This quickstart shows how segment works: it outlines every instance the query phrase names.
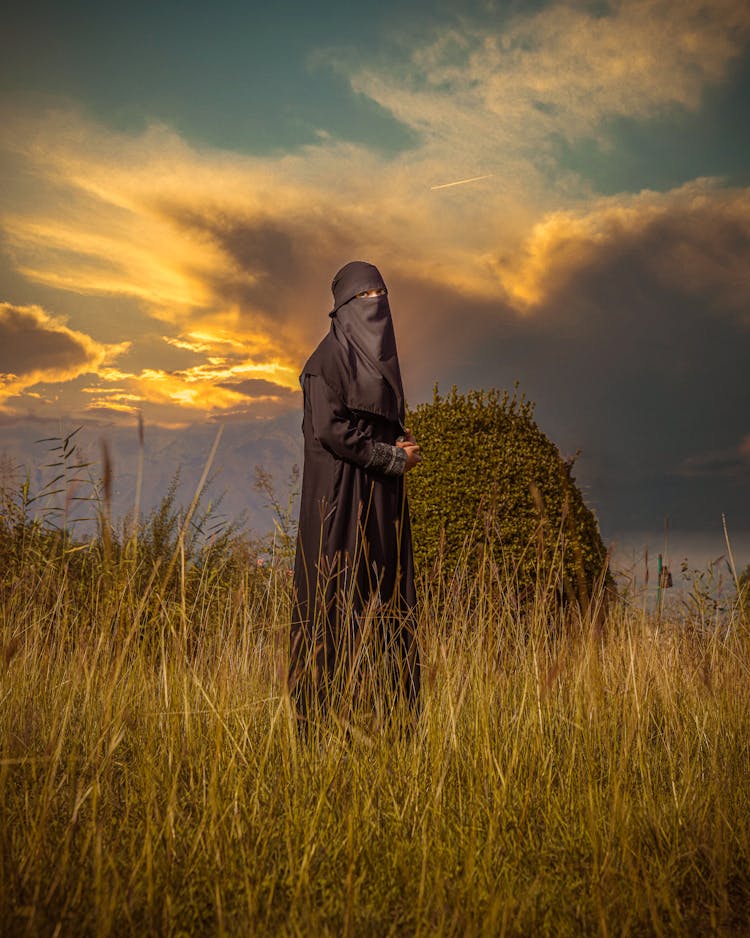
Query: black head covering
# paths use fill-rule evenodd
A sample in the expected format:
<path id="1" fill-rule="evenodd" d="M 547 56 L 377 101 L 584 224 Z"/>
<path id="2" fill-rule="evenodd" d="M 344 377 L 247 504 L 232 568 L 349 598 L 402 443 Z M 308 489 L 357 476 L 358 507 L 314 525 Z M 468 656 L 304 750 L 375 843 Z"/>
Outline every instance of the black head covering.
<path id="1" fill-rule="evenodd" d="M 347 264 L 336 273 L 332 282 L 334 307 L 331 313 L 333 335 L 347 352 L 350 381 L 345 393 L 348 407 L 382 415 L 403 426 L 404 418 L 404 396 L 393 326 L 387 293 L 372 297 L 361 297 L 356 294 L 375 289 L 387 289 L 378 269 L 374 265 L 361 261 L 354 261 Z"/>

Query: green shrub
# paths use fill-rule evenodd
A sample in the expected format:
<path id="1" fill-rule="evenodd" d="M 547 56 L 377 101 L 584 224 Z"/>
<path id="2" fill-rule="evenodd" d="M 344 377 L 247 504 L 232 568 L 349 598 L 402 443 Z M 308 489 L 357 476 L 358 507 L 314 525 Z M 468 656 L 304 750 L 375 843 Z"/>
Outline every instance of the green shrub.
<path id="1" fill-rule="evenodd" d="M 586 505 L 572 475 L 573 459 L 566 460 L 535 423 L 532 403 L 516 393 L 476 390 L 460 395 L 454 386 L 448 397 L 441 396 L 435 386 L 433 402 L 420 405 L 408 415 L 407 423 L 422 447 L 424 462 L 409 477 L 409 495 L 416 563 L 426 569 L 439 559 L 452 568 L 464 553 L 474 566 L 487 549 L 503 560 L 522 594 L 532 593 L 542 574 L 545 583 L 580 599 L 589 594 L 593 585 L 606 575 L 607 555 L 594 514 Z"/>

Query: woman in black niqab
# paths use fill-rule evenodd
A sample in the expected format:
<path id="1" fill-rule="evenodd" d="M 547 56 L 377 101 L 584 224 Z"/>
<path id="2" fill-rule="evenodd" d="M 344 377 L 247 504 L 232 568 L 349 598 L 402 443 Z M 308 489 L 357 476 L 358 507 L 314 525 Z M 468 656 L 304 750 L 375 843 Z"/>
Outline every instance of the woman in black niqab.
<path id="1" fill-rule="evenodd" d="M 300 377 L 304 399 L 304 467 L 295 565 L 289 685 L 300 721 L 306 722 L 312 708 L 349 707 L 363 642 L 373 641 L 378 649 L 381 694 L 374 704 L 389 712 L 399 698 L 416 705 L 420 685 L 419 662 L 414 626 L 416 604 L 411 534 L 403 475 L 421 460 L 419 448 L 404 426 L 404 395 L 386 285 L 375 265 L 355 260 L 340 269 L 331 283 L 334 300 L 330 330 L 306 363 Z"/>

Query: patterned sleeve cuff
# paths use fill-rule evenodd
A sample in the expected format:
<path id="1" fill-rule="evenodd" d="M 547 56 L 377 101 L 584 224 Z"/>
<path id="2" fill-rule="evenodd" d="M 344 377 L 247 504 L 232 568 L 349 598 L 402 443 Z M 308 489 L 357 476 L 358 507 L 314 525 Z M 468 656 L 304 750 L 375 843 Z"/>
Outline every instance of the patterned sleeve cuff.
<path id="1" fill-rule="evenodd" d="M 388 475 L 397 476 L 403 475 L 405 470 L 407 457 L 404 449 L 377 441 L 373 446 L 373 452 L 365 468 Z"/>

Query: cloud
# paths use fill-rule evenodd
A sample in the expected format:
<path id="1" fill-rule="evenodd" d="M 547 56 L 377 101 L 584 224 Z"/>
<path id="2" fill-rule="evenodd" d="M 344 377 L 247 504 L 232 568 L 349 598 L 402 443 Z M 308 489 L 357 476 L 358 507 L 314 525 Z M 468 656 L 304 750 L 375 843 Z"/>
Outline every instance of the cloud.
<path id="1" fill-rule="evenodd" d="M 336 52 L 355 90 L 372 98 L 413 129 L 413 145 L 394 156 L 320 135 L 316 144 L 261 157 L 191 145 L 162 123 L 132 135 L 96 125 L 70 107 L 32 115 L 6 108 L 4 140 L 11 184 L 0 212 L 5 247 L 27 282 L 97 300 L 97 318 L 132 347 L 113 364 L 90 356 L 96 376 L 83 388 L 70 381 L 62 397 L 70 412 L 107 409 L 126 415 L 137 409 L 164 424 L 294 405 L 299 368 L 328 325 L 330 276 L 342 263 L 357 257 L 377 261 L 392 288 L 399 344 L 418 396 L 448 367 L 457 372 L 498 331 L 513 341 L 526 334 L 519 316 L 546 322 L 562 318 L 554 298 L 565 297 L 575 308 L 604 259 L 628 250 L 661 290 L 691 297 L 702 296 L 723 311 L 743 315 L 748 192 L 723 189 L 719 180 L 698 180 L 676 191 L 599 198 L 584 180 L 561 169 L 555 158 L 560 139 L 594 135 L 606 146 L 606 121 L 615 114 L 646 120 L 672 109 L 697 109 L 704 87 L 724 80 L 747 40 L 750 18 L 745 5 L 727 0 L 624 0 L 606 5 L 554 3 L 534 14 L 515 14 L 498 27 L 467 20 L 368 59 L 367 69 Z M 432 186 L 487 173 L 488 178 L 457 187 L 431 191 Z M 248 394 L 258 380 L 288 389 L 288 393 Z M 71 325 L 103 348 L 90 319 Z M 44 409 L 44 402 L 23 391 L 17 406 Z M 138 322 L 121 311 L 139 310 Z"/>
<path id="2" fill-rule="evenodd" d="M 577 472 L 608 530 L 655 525 L 665 516 L 686 518 L 698 526 L 718 523 L 722 511 L 743 519 L 747 500 L 747 416 L 750 406 L 747 364 L 750 359 L 750 322 L 748 318 L 750 251 L 747 193 L 699 187 L 602 201 L 577 215 L 549 216 L 505 270 L 508 293 L 513 295 L 497 318 L 496 329 L 487 326 L 452 379 L 466 386 L 509 385 L 518 377 L 525 392 L 536 402 L 540 426 L 568 453 L 583 449 Z"/>
<path id="3" fill-rule="evenodd" d="M 173 426 L 183 426 L 197 418 L 211 418 L 221 415 L 251 414 L 247 406 L 252 402 L 252 416 L 266 418 L 295 403 L 299 387 L 296 374 L 283 363 L 268 357 L 268 344 L 260 335 L 251 350 L 232 336 L 204 330 L 162 338 L 167 344 L 199 356 L 199 362 L 188 367 L 171 369 L 146 367 L 131 371 L 112 366 L 100 367 L 91 385 L 80 389 L 88 398 L 83 410 L 87 416 L 108 414 L 112 419 L 141 412 L 147 419 Z"/>
<path id="4" fill-rule="evenodd" d="M 105 410 L 127 414 L 146 412 L 150 418 L 171 409 L 174 413 L 168 423 L 173 426 L 184 425 L 197 417 L 208 418 L 222 414 L 236 413 L 238 407 L 248 414 L 248 399 L 252 398 L 254 406 L 253 415 L 261 417 L 278 412 L 280 401 L 285 409 L 296 402 L 295 392 L 282 384 L 264 379 L 225 380 L 251 373 L 275 374 L 273 367 L 267 363 L 256 365 L 245 362 L 234 364 L 215 360 L 211 363 L 181 370 L 145 369 L 132 373 L 124 373 L 118 370 L 104 370 L 97 385 L 82 389 L 91 396 L 84 409 L 88 414 L 99 413 Z M 285 379 L 284 368 L 279 368 L 281 382 Z M 109 387 L 107 380 L 116 382 L 117 386 Z"/>
<path id="5" fill-rule="evenodd" d="M 64 323 L 37 306 L 17 306 L 7 303 L 0 303 L 0 402 L 41 382 L 66 382 L 82 374 L 95 371 L 107 360 L 123 352 L 127 347 L 127 343 L 109 347 L 94 341 L 90 336 L 67 327 Z"/>
<path id="6" fill-rule="evenodd" d="M 433 146 L 465 153 L 488 171 L 497 165 L 501 171 L 507 157 L 542 149 L 540 159 L 557 136 L 571 141 L 581 136 L 600 136 L 602 121 L 614 116 L 648 119 L 676 109 L 697 110 L 705 87 L 723 81 L 750 36 L 750 9 L 738 0 L 613 0 L 603 4 L 552 3 L 535 14 L 517 14 L 494 33 L 478 22 L 435 30 L 431 41 L 414 43 L 413 36 L 395 37 L 398 56 L 354 70 L 352 88 L 372 98 L 406 124 L 424 135 Z"/>
<path id="7" fill-rule="evenodd" d="M 229 205 L 218 211 L 207 204 L 187 209 L 184 205 L 162 204 L 156 210 L 175 227 L 181 237 L 198 238 L 222 259 L 209 271 L 195 271 L 196 277 L 202 277 L 212 295 L 215 307 L 236 310 L 236 328 L 241 329 L 251 326 L 265 334 L 267 343 L 272 338 L 277 349 L 304 346 L 307 340 L 300 341 L 300 293 L 306 284 L 321 280 L 324 288 L 336 265 L 347 236 L 334 211 L 327 214 L 313 203 L 324 201 L 320 193 L 310 192 L 307 209 L 295 209 L 288 218 L 283 213 L 273 218 L 269 207 L 250 215 L 242 207 Z"/>
<path id="8" fill-rule="evenodd" d="M 83 291 L 97 292 L 75 249 L 88 232 L 106 232 L 100 264 L 115 256 L 125 269 L 122 292 L 150 312 L 155 332 L 148 365 L 138 357 L 141 338 L 122 317 L 122 340 L 134 342 L 130 354 L 97 367 L 88 391 L 66 398 L 67 411 L 127 420 L 140 409 L 149 421 L 174 426 L 202 418 L 268 416 L 298 405 L 298 373 L 307 354 L 328 326 L 330 276 L 345 261 L 357 256 L 377 260 L 388 279 L 409 400 L 425 399 L 433 383 L 511 384 L 518 377 L 534 397 L 567 403 L 568 428 L 553 415 L 549 429 L 575 449 L 593 439 L 597 409 L 582 399 L 590 395 L 611 399 L 607 370 L 626 376 L 626 369 L 675 370 L 695 353 L 686 338 L 678 341 L 679 353 L 653 363 L 643 336 L 659 330 L 658 316 L 680 330 L 696 322 L 709 329 L 721 318 L 741 322 L 748 307 L 750 192 L 724 187 L 718 179 L 700 179 L 674 190 L 581 199 L 551 209 L 537 208 L 527 224 L 507 231 L 492 223 L 500 208 L 490 192 L 468 198 L 453 212 L 476 212 L 481 223 L 453 232 L 446 221 L 442 204 L 409 202 L 407 182 L 396 184 L 397 168 L 380 167 L 373 180 L 391 172 L 402 206 L 393 206 L 390 194 L 370 206 L 343 195 L 350 183 L 335 155 L 332 169 L 315 147 L 302 159 L 281 157 L 274 176 L 267 161 L 190 148 L 163 127 L 139 137 L 120 136 L 78 119 L 76 149 L 46 149 L 58 118 L 35 125 L 47 162 L 36 164 L 41 189 L 52 186 L 58 194 L 54 220 L 47 219 L 49 209 L 12 204 L 9 236 L 16 258 Z M 26 262 L 25 232 L 34 232 L 41 219 L 55 225 L 66 248 L 64 257 L 38 239 Z M 289 389 L 287 394 L 248 394 L 245 382 L 264 381 Z M 167 367 L 158 355 L 158 345 L 190 358 L 186 367 Z M 148 231 L 149 261 L 141 267 L 140 230 Z M 43 412 L 45 401 L 19 398 L 15 405 Z M 337 200 L 328 192 L 332 172 L 339 172 Z M 184 286 L 184 302 L 173 302 L 175 293 L 164 284 Z M 111 297 L 103 287 L 99 297 L 104 317 Z M 687 308 L 683 324 L 674 321 L 681 304 Z M 595 351 L 600 361 L 587 360 L 581 348 Z M 317 165 L 320 178 L 300 182 Z M 168 179 L 158 169 L 162 161 L 172 167 Z M 558 387 L 567 380 L 581 393 Z M 658 342 L 675 342 L 666 332 Z"/>
<path id="9" fill-rule="evenodd" d="M 648 272 L 649 276 L 678 295 L 708 298 L 717 311 L 730 310 L 747 318 L 750 300 L 750 189 L 731 189 L 719 186 L 719 180 L 699 179 L 665 193 L 645 191 L 633 196 L 619 196 L 594 200 L 583 210 L 550 212 L 539 220 L 515 252 L 495 256 L 491 261 L 508 300 L 519 309 L 529 311 L 545 303 L 549 297 L 573 284 L 593 261 L 613 251 L 629 257 L 641 274 Z"/>
<path id="10" fill-rule="evenodd" d="M 718 478 L 750 481 L 750 435 L 746 435 L 738 444 L 723 449 L 708 451 L 691 455 L 685 459 L 679 468 L 678 473 L 687 478 L 710 479 L 714 480 Z"/>
<path id="11" fill-rule="evenodd" d="M 248 398 L 227 385 L 251 377 L 296 389 L 298 371 L 314 344 L 328 328 L 329 282 L 334 271 L 353 256 L 376 259 L 392 281 L 485 292 L 494 285 L 472 286 L 472 278 L 489 276 L 468 245 L 442 245 L 443 261 L 428 245 L 433 226 L 395 184 L 390 194 L 373 202 L 372 180 L 390 172 L 373 154 L 333 142 L 272 162 L 230 154 L 190 149 L 168 129 L 155 126 L 139 137 L 111 133 L 70 112 L 48 114 L 40 120 L 16 116 L 11 138 L 24 159 L 25 171 L 36 175 L 35 198 L 29 202 L 26 190 L 13 191 L 2 212 L 5 239 L 18 267 L 31 282 L 99 298 L 104 318 L 109 304 L 121 296 L 144 309 L 171 348 L 196 355 L 192 368 L 175 369 L 138 365 L 138 348 L 150 336 L 132 334 L 127 317 L 122 319 L 122 333 L 134 343 L 126 365 L 98 371 L 100 395 L 85 399 L 88 412 L 112 402 L 121 409 L 152 406 L 149 418 L 172 423 L 202 414 L 206 416 L 248 405 Z M 106 390 L 108 383 L 132 396 L 125 400 Z M 403 316 L 401 334 L 408 333 L 408 315 Z M 257 399 L 254 406 L 262 414 L 265 404 Z"/>
<path id="12" fill-rule="evenodd" d="M 223 384 L 220 386 L 254 399 L 292 400 L 296 403 L 300 402 L 293 391 L 288 388 L 264 379 L 248 379 L 244 381 Z"/>
<path id="13" fill-rule="evenodd" d="M 492 296 L 497 287 L 485 257 L 488 249 L 514 245 L 551 205 L 565 208 L 591 199 L 590 187 L 575 174 L 563 171 L 556 158 L 559 140 L 595 135 L 606 145 L 606 119 L 618 115 L 647 120 L 672 108 L 697 109 L 704 87 L 724 81 L 750 35 L 750 10 L 735 0 L 623 0 L 601 6 L 555 2 L 536 13 L 517 14 L 498 26 L 464 19 L 460 26 L 436 27 L 430 39 L 405 36 L 364 68 L 339 49 L 327 53 L 330 64 L 343 69 L 354 90 L 374 100 L 416 131 L 416 144 L 393 158 L 322 135 L 317 144 L 263 158 L 190 146 L 166 126 L 156 123 L 139 136 L 104 131 L 69 112 L 48 113 L 36 121 L 11 115 L 4 123 L 17 158 L 38 177 L 36 201 L 9 202 L 1 217 L 8 242 L 25 276 L 51 286 L 98 295 L 127 295 L 146 305 L 152 315 L 185 331 L 201 322 L 233 328 L 251 321 L 268 332 L 273 323 L 281 343 L 301 357 L 313 331 L 300 326 L 299 297 L 303 284 L 327 279 L 343 260 L 375 252 L 384 266 L 403 275 L 411 269 L 475 296 Z M 463 187 L 431 192 L 431 186 L 481 174 L 489 177 Z"/>

